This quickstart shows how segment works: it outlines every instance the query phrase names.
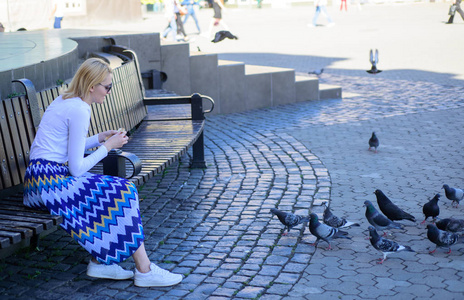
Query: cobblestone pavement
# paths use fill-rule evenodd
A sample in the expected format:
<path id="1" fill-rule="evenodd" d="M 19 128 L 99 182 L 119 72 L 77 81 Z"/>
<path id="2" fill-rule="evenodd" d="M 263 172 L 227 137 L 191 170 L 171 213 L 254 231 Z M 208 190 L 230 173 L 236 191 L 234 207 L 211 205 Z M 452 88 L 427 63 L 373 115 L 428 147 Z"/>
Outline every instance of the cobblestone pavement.
<path id="1" fill-rule="evenodd" d="M 464 121 L 464 86 L 460 80 L 442 80 L 448 75 L 429 72 L 425 77 L 409 70 L 398 71 L 399 77 L 386 72 L 381 76 L 365 76 L 358 72 L 335 72 L 323 76 L 320 81 L 343 86 L 344 98 L 295 104 L 237 114 L 209 117 L 206 132 L 206 157 L 209 167 L 204 170 L 190 170 L 187 164 L 188 156 L 140 189 L 141 208 L 150 258 L 162 267 L 186 275 L 181 284 L 170 288 L 138 288 L 130 281 L 116 281 L 94 279 L 84 275 L 89 256 L 60 229 L 41 240 L 41 251 L 18 254 L 0 262 L 0 294 L 2 299 L 308 299 L 382 299 L 393 296 L 397 299 L 462 299 L 464 295 L 464 247 L 462 243 L 453 246 L 450 255 L 445 248 L 429 254 L 434 245 L 427 240 L 421 207 L 433 194 L 440 193 L 441 217 L 462 217 L 463 206 L 452 208 L 441 187 L 444 183 L 463 188 L 463 140 L 460 136 Z M 374 249 L 366 239 L 368 226 L 362 205 L 366 199 L 375 203 L 374 189 L 381 189 L 398 205 L 416 217 L 417 223 L 404 221 L 405 230 L 392 230 L 389 238 L 413 248 L 415 253 L 404 252 L 393 254 L 381 265 L 376 263 L 382 254 Z M 323 202 L 328 202 L 334 213 L 360 222 L 361 226 L 348 229 L 352 240 L 336 240 L 332 242 L 333 250 L 326 250 L 324 241 L 316 248 L 310 244 L 315 240 L 306 226 L 300 226 L 282 237 L 283 226 L 268 212 L 272 206 L 302 214 L 312 211 L 321 214 Z M 377 132 L 381 144 L 377 155 L 367 150 L 367 141 L 372 131 Z M 127 268 L 134 268 L 133 261 L 129 260 L 121 264 Z"/>

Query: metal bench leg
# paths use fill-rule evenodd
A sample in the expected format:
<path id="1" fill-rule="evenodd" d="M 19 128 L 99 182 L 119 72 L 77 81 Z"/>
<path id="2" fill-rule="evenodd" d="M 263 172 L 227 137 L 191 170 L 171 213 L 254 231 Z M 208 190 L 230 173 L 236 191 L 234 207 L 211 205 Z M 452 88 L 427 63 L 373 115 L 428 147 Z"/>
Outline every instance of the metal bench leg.
<path id="1" fill-rule="evenodd" d="M 204 157 L 204 133 L 202 132 L 195 143 L 194 143 L 192 148 L 193 152 L 193 157 L 190 166 L 192 168 L 206 168 L 206 165 Z"/>
<path id="2" fill-rule="evenodd" d="M 202 131 L 196 142 L 193 145 L 193 156 L 190 167 L 193 168 L 206 168 L 206 165 L 204 157 L 204 132 Z M 192 101 L 191 106 L 192 120 L 203 120 L 205 119 L 203 111 L 202 101 L 202 97 L 198 94 L 193 94 L 191 100 Z"/>

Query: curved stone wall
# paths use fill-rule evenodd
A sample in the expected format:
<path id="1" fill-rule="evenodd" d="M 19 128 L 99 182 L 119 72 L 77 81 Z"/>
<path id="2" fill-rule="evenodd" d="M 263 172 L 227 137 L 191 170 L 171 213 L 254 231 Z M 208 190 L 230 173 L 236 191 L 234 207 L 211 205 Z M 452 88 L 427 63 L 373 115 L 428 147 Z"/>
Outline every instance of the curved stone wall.
<path id="1" fill-rule="evenodd" d="M 13 79 L 27 78 L 33 81 L 37 91 L 57 84 L 58 80 L 65 80 L 71 77 L 75 72 L 78 60 L 78 43 L 70 39 L 61 37 L 53 31 L 35 31 L 33 32 L 25 32 L 3 33 L 1 37 L 2 43 L 2 49 L 0 52 L 0 99 L 3 99 L 14 93 L 23 93 L 21 85 L 12 83 Z"/>

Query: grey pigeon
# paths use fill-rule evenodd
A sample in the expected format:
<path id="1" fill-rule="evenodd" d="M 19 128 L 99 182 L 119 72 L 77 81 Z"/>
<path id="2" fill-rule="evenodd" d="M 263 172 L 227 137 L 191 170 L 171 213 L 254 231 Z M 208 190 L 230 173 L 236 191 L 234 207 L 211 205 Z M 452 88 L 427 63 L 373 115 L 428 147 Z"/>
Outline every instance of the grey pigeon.
<path id="1" fill-rule="evenodd" d="M 372 65 L 370 70 L 367 70 L 368 73 L 376 75 L 375 74 L 382 72 L 382 71 L 377 69 L 377 65 L 379 60 L 379 53 L 377 49 L 375 51 L 375 57 L 373 51 L 371 48 L 369 56 L 369 60 L 371 64 Z"/>
<path id="2" fill-rule="evenodd" d="M 397 243 L 388 239 L 383 238 L 378 234 L 376 230 L 373 226 L 368 226 L 369 234 L 369 238 L 372 245 L 375 249 L 383 253 L 383 256 L 378 263 L 381 264 L 385 261 L 388 255 L 394 253 L 401 251 L 416 252 L 408 246 L 404 246 Z"/>
<path id="3" fill-rule="evenodd" d="M 325 224 L 318 222 L 318 216 L 314 213 L 310 213 L 310 223 L 309 228 L 311 233 L 317 238 L 314 244 L 316 247 L 320 240 L 324 240 L 329 245 L 327 249 L 330 250 L 331 248 L 330 240 L 336 238 L 341 238 L 352 239 L 347 236 L 348 232 L 343 231 Z"/>
<path id="4" fill-rule="evenodd" d="M 374 147 L 374 152 L 377 153 L 377 148 L 378 148 L 380 143 L 378 138 L 375 133 L 376 132 L 372 132 L 372 133 L 371 137 L 368 142 L 369 146 L 368 150 L 370 151 L 372 147 L 373 149 Z"/>
<path id="5" fill-rule="evenodd" d="M 286 235 L 290 230 L 292 228 L 300 224 L 305 222 L 309 222 L 309 217 L 305 216 L 296 215 L 292 213 L 289 213 L 281 211 L 276 208 L 271 208 L 270 212 L 274 215 L 278 215 L 277 216 L 281 223 L 285 226 L 283 235 Z M 287 229 L 287 233 L 285 233 L 285 229 Z"/>
<path id="6" fill-rule="evenodd" d="M 226 31 L 222 30 L 217 32 L 216 33 L 214 39 L 210 42 L 216 43 L 221 41 L 227 38 L 230 39 L 238 39 L 238 37 L 234 35 L 229 31 Z"/>
<path id="7" fill-rule="evenodd" d="M 444 184 L 443 187 L 444 188 L 446 197 L 450 200 L 452 200 L 452 204 L 456 203 L 455 207 L 457 207 L 458 206 L 460 201 L 464 198 L 464 190 L 456 188 L 452 188 L 450 187 L 446 184 Z"/>
<path id="8" fill-rule="evenodd" d="M 322 69 L 317 69 L 313 71 L 308 72 L 308 74 L 313 74 L 319 77 L 320 76 L 321 76 L 324 71 L 324 68 L 320 68 Z"/>
<path id="9" fill-rule="evenodd" d="M 439 215 L 440 211 L 438 204 L 438 201 L 440 197 L 440 194 L 436 194 L 432 199 L 423 205 L 423 211 L 425 218 L 421 223 L 422 224 L 424 224 L 428 218 L 428 217 L 432 217 L 433 218 L 433 222 L 435 222 L 437 216 Z"/>
<path id="10" fill-rule="evenodd" d="M 447 218 L 437 221 L 436 224 L 437 228 L 447 231 L 456 233 L 457 232 L 463 232 L 464 230 L 464 220 L 462 219 Z"/>
<path id="11" fill-rule="evenodd" d="M 377 211 L 377 210 L 370 201 L 366 200 L 363 205 L 367 208 L 366 209 L 365 215 L 369 223 L 378 230 L 380 231 L 380 230 L 384 231 L 384 235 L 386 235 L 385 230 L 392 229 L 403 229 L 403 225 L 392 221 Z"/>
<path id="12" fill-rule="evenodd" d="M 326 224 L 335 228 L 344 228 L 352 226 L 360 226 L 359 224 L 354 222 L 348 221 L 344 218 L 340 218 L 333 214 L 330 209 L 327 205 L 325 201 L 324 204 L 325 208 L 326 207 L 324 211 L 323 218 L 323 222 Z"/>
<path id="13" fill-rule="evenodd" d="M 458 242 L 459 234 L 446 231 L 445 231 L 438 229 L 436 225 L 434 224 L 428 224 L 427 227 L 427 236 L 429 240 L 435 244 L 436 244 L 436 248 L 428 253 L 434 253 L 438 247 L 448 247 L 449 249 L 448 254 L 452 253 L 451 252 L 451 248 L 450 247 Z"/>
<path id="14" fill-rule="evenodd" d="M 414 222 L 416 221 L 415 217 L 408 213 L 402 210 L 391 201 L 381 190 L 378 189 L 373 192 L 376 196 L 379 207 L 383 214 L 392 221 L 407 220 Z"/>

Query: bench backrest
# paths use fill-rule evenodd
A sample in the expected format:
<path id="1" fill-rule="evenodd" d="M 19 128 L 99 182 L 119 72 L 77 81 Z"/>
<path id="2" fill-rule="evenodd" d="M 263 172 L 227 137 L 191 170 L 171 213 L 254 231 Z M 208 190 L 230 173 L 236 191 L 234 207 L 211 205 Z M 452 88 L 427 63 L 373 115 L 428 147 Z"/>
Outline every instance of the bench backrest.
<path id="1" fill-rule="evenodd" d="M 60 87 L 55 87 L 36 92 L 32 83 L 27 79 L 15 80 L 22 83 L 26 91 L 26 95 L 3 100 L 0 106 L 0 166 L 1 170 L 0 187 L 0 194 L 5 193 L 7 189 L 20 186 L 23 182 L 25 172 L 29 158 L 29 151 L 41 118 L 45 110 L 67 85 Z M 143 90 L 141 86 L 139 70 L 135 60 L 131 60 L 113 70 L 113 88 L 102 105 L 94 105 L 92 109 L 91 124 L 89 130 L 89 135 L 112 129 L 124 128 L 129 132 L 135 129 L 148 113 L 143 103 Z"/>

